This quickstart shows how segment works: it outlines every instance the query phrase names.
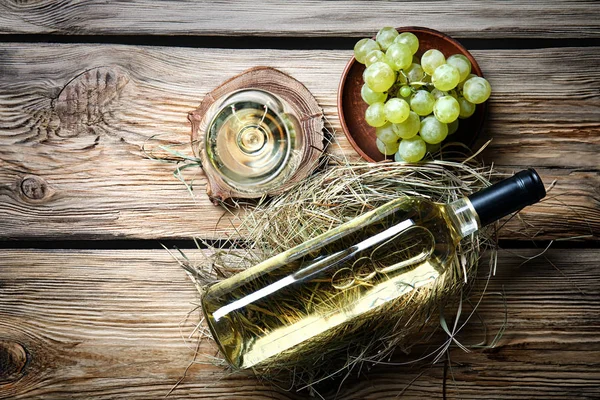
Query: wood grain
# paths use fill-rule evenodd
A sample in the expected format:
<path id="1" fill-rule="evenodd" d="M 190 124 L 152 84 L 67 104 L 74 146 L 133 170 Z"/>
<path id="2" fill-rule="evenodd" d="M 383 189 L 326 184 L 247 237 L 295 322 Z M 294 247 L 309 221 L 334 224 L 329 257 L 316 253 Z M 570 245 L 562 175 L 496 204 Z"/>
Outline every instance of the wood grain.
<path id="1" fill-rule="evenodd" d="M 0 257 L 0 399 L 113 398 L 145 399 L 163 397 L 182 376 L 194 353 L 195 340 L 184 341 L 200 318 L 197 310 L 185 319 L 198 300 L 194 286 L 166 251 L 134 251 L 4 250 Z M 519 250 L 517 255 L 501 251 L 497 276 L 493 278 L 479 310 L 489 329 L 488 340 L 503 323 L 505 304 L 507 308 L 506 332 L 495 348 L 466 353 L 456 348 L 451 351 L 453 380 L 447 371 L 447 398 L 481 398 L 505 399 L 596 398 L 600 395 L 600 282 L 598 273 L 600 250 L 551 250 L 523 266 L 521 256 L 532 257 L 536 250 Z M 403 392 L 406 399 L 441 398 L 444 384 L 444 364 L 418 366 L 377 366 L 344 384 L 338 399 L 393 399 Z M 196 364 L 192 365 L 181 385 L 168 398 L 287 399 L 305 399 L 308 393 L 286 393 L 258 381 L 248 374 L 229 375 L 209 361 L 216 351 L 213 343 L 201 343 Z M 481 325 L 474 320 L 457 337 L 463 344 L 476 343 L 483 339 Z M 339 381 L 320 386 L 327 398 L 333 398 Z M 485 280 L 486 268 L 482 267 L 481 276 L 472 297 L 476 300 Z M 189 251 L 191 259 L 202 260 L 200 253 Z M 399 355 L 394 361 L 407 360 Z M 410 357 L 419 357 L 416 351 Z"/>
<path id="2" fill-rule="evenodd" d="M 457 0 L 434 4 L 426 1 L 320 1 L 288 2 L 280 0 L 257 1 L 170 1 L 168 5 L 158 4 L 149 0 L 119 1 L 108 4 L 102 0 L 76 1 L 59 1 L 46 0 L 36 1 L 11 0 L 0 3 L 0 33 L 42 33 L 76 35 L 158 35 L 203 35 L 310 36 L 371 36 L 382 26 L 426 26 L 460 37 L 471 37 L 497 39 L 510 38 L 600 38 L 600 6 L 594 1 L 511 1 L 466 2 Z"/>
<path id="3" fill-rule="evenodd" d="M 194 181 L 195 199 L 191 198 L 184 185 L 172 176 L 176 166 L 150 160 L 140 151 L 143 144 L 154 150 L 159 144 L 178 143 L 178 151 L 189 152 L 189 125 L 186 114 L 197 106 L 204 95 L 226 79 L 258 64 L 278 68 L 305 84 L 323 108 L 330 127 L 337 131 L 338 144 L 331 145 L 331 151 L 358 160 L 339 128 L 336 103 L 337 81 L 352 51 L 325 51 L 188 49 L 106 45 L 55 45 L 1 44 L 0 55 L 0 237 L 38 239 L 187 238 L 194 236 L 218 238 L 232 232 L 235 225 L 222 209 L 212 205 L 204 193 L 205 179 L 200 170 L 187 170 L 186 179 Z M 600 47 L 580 48 L 473 52 L 493 87 L 487 131 L 480 142 L 493 138 L 482 160 L 509 172 L 530 165 L 538 168 L 547 186 L 556 181 L 550 193 L 553 198 L 522 213 L 522 220 L 513 219 L 502 237 L 551 239 L 582 235 L 597 235 L 600 230 L 600 180 L 598 157 L 600 150 L 600 73 L 597 68 Z M 556 73 L 556 65 L 561 65 L 561 74 Z"/>

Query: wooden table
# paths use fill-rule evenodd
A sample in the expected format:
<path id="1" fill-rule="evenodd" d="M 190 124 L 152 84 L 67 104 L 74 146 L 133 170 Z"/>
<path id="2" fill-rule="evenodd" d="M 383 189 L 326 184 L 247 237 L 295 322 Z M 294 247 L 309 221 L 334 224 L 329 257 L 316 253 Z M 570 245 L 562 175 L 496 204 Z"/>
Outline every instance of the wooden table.
<path id="1" fill-rule="evenodd" d="M 503 399 L 600 398 L 600 165 L 600 3 L 589 1 L 392 2 L 388 1 L 226 1 L 216 2 L 88 1 L 7 1 L 0 3 L 0 287 L 0 398 L 162 398 L 185 373 L 185 378 L 169 398 L 306 399 L 307 393 L 286 393 L 245 374 L 227 376 L 220 367 L 207 363 L 190 365 L 196 344 L 188 338 L 198 320 L 197 311 L 186 317 L 198 300 L 197 292 L 180 267 L 158 243 L 190 248 L 192 237 L 221 238 L 232 232 L 231 222 L 205 197 L 202 171 L 189 171 L 187 178 L 196 180 L 194 200 L 173 174 L 173 166 L 148 160 L 139 149 L 153 135 L 186 144 L 189 136 L 187 112 L 195 108 L 206 93 L 226 79 L 253 66 L 268 65 L 285 71 L 308 86 L 322 107 L 340 145 L 332 150 L 357 159 L 341 132 L 335 106 L 338 81 L 356 39 L 374 34 L 381 26 L 426 26 L 448 33 L 470 48 L 493 86 L 488 125 L 480 143 L 493 139 L 480 159 L 504 172 L 535 166 L 550 190 L 548 199 L 512 220 L 502 231 L 498 273 L 488 290 L 505 296 L 487 295 L 479 309 L 492 331 L 502 325 L 506 305 L 507 329 L 495 348 L 467 353 L 453 348 L 450 363 L 415 367 L 381 366 L 348 380 L 340 391 L 339 399 L 452 398 Z M 464 331 L 463 339 L 471 344 L 479 328 Z M 214 345 L 203 342 L 199 352 L 214 354 Z M 523 265 L 524 258 L 538 254 L 553 240 L 549 250 Z"/>

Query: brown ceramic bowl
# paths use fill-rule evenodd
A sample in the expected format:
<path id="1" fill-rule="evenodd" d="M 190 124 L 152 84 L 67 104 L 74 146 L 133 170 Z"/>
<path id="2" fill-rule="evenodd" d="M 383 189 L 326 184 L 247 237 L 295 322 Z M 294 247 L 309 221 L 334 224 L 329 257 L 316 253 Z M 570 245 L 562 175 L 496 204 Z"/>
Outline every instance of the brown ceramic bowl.
<path id="1" fill-rule="evenodd" d="M 363 117 L 368 106 L 361 98 L 361 89 L 363 82 L 362 75 L 366 67 L 359 63 L 352 57 L 346 66 L 339 85 L 337 102 L 339 116 L 342 128 L 349 141 L 356 151 L 366 160 L 372 162 L 384 160 L 386 157 L 377 150 L 376 143 L 375 128 L 368 125 Z M 400 32 L 411 32 L 416 35 L 419 40 L 419 49 L 416 54 L 419 58 L 426 51 L 433 48 L 440 50 L 447 57 L 454 54 L 462 54 L 468 58 L 472 65 L 472 73 L 482 77 L 481 69 L 472 55 L 458 42 L 445 34 L 431 29 L 419 27 L 396 28 Z M 474 144 L 476 138 L 482 130 L 486 112 L 486 103 L 478 104 L 474 114 L 469 119 L 460 119 L 459 128 L 451 137 L 451 142 L 460 142 L 470 147 Z"/>

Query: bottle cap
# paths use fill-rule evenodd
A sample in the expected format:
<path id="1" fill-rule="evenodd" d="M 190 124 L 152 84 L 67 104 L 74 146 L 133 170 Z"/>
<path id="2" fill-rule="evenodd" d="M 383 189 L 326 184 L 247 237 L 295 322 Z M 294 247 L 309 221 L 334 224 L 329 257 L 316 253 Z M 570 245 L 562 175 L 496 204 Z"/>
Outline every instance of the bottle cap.
<path id="1" fill-rule="evenodd" d="M 499 182 L 468 197 L 478 215 L 482 227 L 487 225 L 509 214 L 519 210 L 529 205 L 536 203 L 545 197 L 546 193 L 545 188 L 541 179 L 535 170 L 530 168 L 517 173 L 512 177 Z"/>

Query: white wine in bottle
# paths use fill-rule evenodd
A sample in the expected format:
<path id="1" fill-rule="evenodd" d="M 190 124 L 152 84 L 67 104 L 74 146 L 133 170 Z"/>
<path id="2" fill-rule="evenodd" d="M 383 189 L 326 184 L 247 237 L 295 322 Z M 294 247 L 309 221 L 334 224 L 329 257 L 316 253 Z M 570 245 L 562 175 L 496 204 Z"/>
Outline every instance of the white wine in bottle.
<path id="1" fill-rule="evenodd" d="M 537 202 L 545 196 L 545 189 L 537 173 L 532 169 L 523 171 L 480 192 L 447 204 L 440 204 L 416 197 L 404 197 L 391 201 L 344 224 L 260 263 L 208 288 L 202 298 L 202 306 L 212 334 L 229 363 L 235 368 L 249 368 L 311 340 L 319 340 L 319 335 L 331 329 L 352 323 L 353 318 L 367 317 L 369 313 L 417 288 L 432 282 L 446 270 L 456 256 L 456 248 L 461 239 L 475 232 L 482 227 L 526 206 Z"/>

